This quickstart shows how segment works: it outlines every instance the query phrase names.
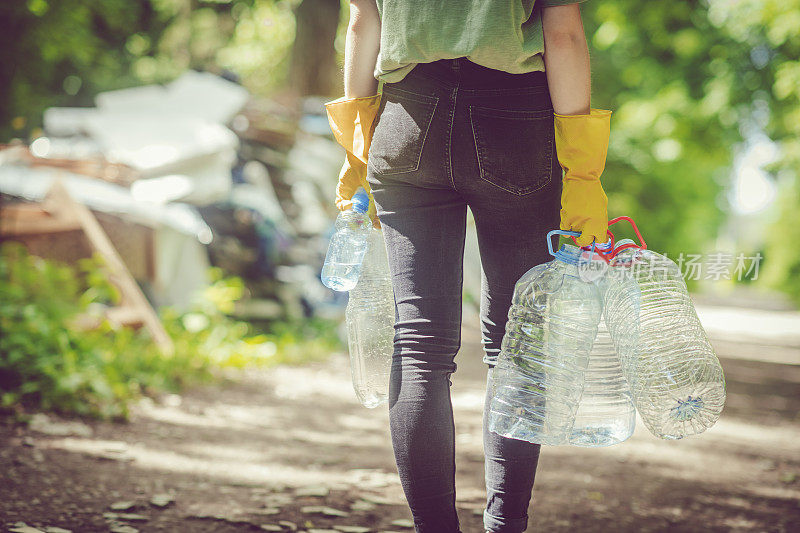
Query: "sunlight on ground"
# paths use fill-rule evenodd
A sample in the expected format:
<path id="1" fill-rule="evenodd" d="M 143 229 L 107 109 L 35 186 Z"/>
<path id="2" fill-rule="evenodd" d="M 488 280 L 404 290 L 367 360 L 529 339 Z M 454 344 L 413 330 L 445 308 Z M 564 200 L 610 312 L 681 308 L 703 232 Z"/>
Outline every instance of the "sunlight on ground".
<path id="1" fill-rule="evenodd" d="M 697 312 L 703 326 L 710 336 L 731 340 L 741 339 L 753 344 L 760 341 L 770 344 L 778 344 L 789 341 L 791 345 L 800 346 L 800 312 L 759 310 L 742 308 L 703 306 L 697 305 Z M 796 362 L 800 364 L 800 350 L 798 350 L 798 357 Z"/>
<path id="2" fill-rule="evenodd" d="M 144 418 L 176 425 L 203 428 L 249 429 L 260 426 L 268 427 L 273 424 L 278 417 L 278 408 L 259 408 L 256 413 L 251 411 L 246 417 L 232 415 L 238 409 L 231 407 L 224 409 L 217 406 L 201 414 L 190 413 L 176 407 L 149 405 L 138 408 L 137 414 Z"/>
<path id="3" fill-rule="evenodd" d="M 127 463 L 130 468 L 168 479 L 186 475 L 195 483 L 221 487 L 241 484 L 272 493 L 317 485 L 363 497 L 377 497 L 404 508 L 404 501 L 393 459 L 386 404 L 371 410 L 361 407 L 354 397 L 346 357 L 336 356 L 322 366 L 282 367 L 265 372 L 248 373 L 241 383 L 224 391 L 212 389 L 198 394 L 163 398 L 162 403 L 142 402 L 134 411 L 134 423 L 146 428 L 139 438 L 124 437 L 105 428 L 105 437 L 75 434 L 39 441 L 38 446 Z M 538 498 L 561 509 L 582 507 L 599 521 L 616 521 L 613 509 L 629 509 L 640 523 L 670 523 L 712 507 L 725 514 L 725 527 L 747 530 L 754 517 L 800 500 L 800 485 L 792 482 L 800 464 L 800 428 L 788 419 L 769 423 L 757 418 L 735 418 L 724 414 L 717 424 L 704 433 L 675 442 L 652 437 L 639 418 L 634 436 L 622 444 L 605 448 L 545 447 L 542 452 Z M 465 345 L 464 363 L 452 389 L 458 460 L 458 505 L 467 516 L 477 515 L 484 506 L 481 416 L 484 401 L 485 367 L 479 362 L 477 345 Z M 786 367 L 759 366 L 754 370 L 738 370 L 757 382 L 766 382 L 786 373 Z M 570 522 L 541 510 L 539 519 L 566 529 Z M 620 483 L 641 487 L 644 492 L 622 501 Z M 209 505 L 197 503 L 199 514 L 211 512 Z M 241 504 L 219 500 L 220 509 Z M 762 390 L 757 400 L 761 403 L 772 396 Z M 691 496 L 691 504 L 679 504 L 685 494 Z"/>
<path id="4" fill-rule="evenodd" d="M 280 487 L 295 487 L 320 483 L 330 487 L 358 487 L 364 489 L 375 489 L 398 483 L 396 473 L 365 469 L 319 469 L 310 462 L 299 461 L 297 465 L 265 460 L 270 454 L 229 446 L 216 447 L 205 444 L 198 446 L 187 446 L 191 455 L 173 450 L 157 449 L 141 444 L 128 444 L 125 451 L 125 458 L 133 462 L 137 467 L 169 473 L 194 474 L 226 481 Z M 65 438 L 50 440 L 45 447 L 100 457 L 107 457 L 109 445 L 117 445 L 118 443 L 90 439 Z"/>
<path id="5" fill-rule="evenodd" d="M 480 390 L 474 390 L 465 392 L 457 391 L 453 391 L 451 396 L 452 404 L 455 409 L 466 410 L 474 412 L 482 413 L 483 411 L 485 396 L 484 392 Z"/>
<path id="6" fill-rule="evenodd" d="M 365 470 L 345 470 L 335 466 L 342 458 L 364 447 L 388 447 L 385 423 L 349 414 L 334 416 L 329 427 L 339 427 L 344 431 L 316 430 L 305 426 L 292 428 L 288 423 L 300 414 L 301 408 L 287 409 L 278 407 L 217 405 L 201 414 L 188 413 L 179 407 L 149 406 L 141 410 L 140 416 L 174 425 L 211 429 L 224 433 L 247 430 L 248 440 L 215 445 L 201 439 L 196 442 L 168 443 L 169 449 L 159 448 L 151 444 L 134 443 L 86 438 L 65 438 L 49 441 L 48 447 L 94 456 L 127 460 L 142 468 L 187 474 L 194 473 L 230 481 L 295 486 L 313 483 L 354 485 L 375 488 L 397 483 L 396 473 Z M 734 419 L 723 419 L 701 436 L 678 441 L 662 441 L 649 434 L 640 421 L 634 436 L 624 444 L 599 450 L 564 447 L 547 447 L 547 457 L 571 458 L 599 454 L 620 462 L 640 461 L 647 464 L 650 470 L 663 478 L 709 482 L 743 483 L 748 491 L 771 497 L 800 498 L 800 491 L 791 488 L 773 487 L 748 482 L 748 478 L 760 457 L 768 456 L 800 461 L 800 450 L 796 445 L 798 432 L 795 426 L 759 426 Z M 482 449 L 480 426 L 463 422 L 458 424 L 457 443 L 459 451 L 480 454 Z M 464 421 L 482 405 L 482 392 L 473 390 L 454 395 L 457 420 Z M 560 472 L 562 482 L 591 483 L 593 475 L 583 472 Z M 710 460 L 727 466 L 711 470 L 707 468 Z M 320 447 L 326 450 L 324 455 L 319 454 Z"/>

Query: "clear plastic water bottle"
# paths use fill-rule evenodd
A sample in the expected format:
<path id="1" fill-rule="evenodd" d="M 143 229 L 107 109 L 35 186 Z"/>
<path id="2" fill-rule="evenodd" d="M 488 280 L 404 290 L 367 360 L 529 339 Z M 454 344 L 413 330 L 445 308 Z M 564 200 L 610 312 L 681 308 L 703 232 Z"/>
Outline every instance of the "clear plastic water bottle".
<path id="1" fill-rule="evenodd" d="M 633 434 L 636 418 L 636 411 L 613 344 L 605 322 L 601 319 L 591 352 L 585 378 L 584 390 L 577 410 L 569 444 L 584 447 L 598 447 L 614 445 L 625 441 Z"/>
<path id="2" fill-rule="evenodd" d="M 553 234 L 578 235 L 574 232 L 553 231 L 548 234 L 548 245 L 555 260 L 532 268 L 517 281 L 499 357 L 492 376 L 493 397 L 490 403 L 489 430 L 503 436 L 546 445 L 568 444 L 573 432 L 575 417 L 584 388 L 585 375 L 602 310 L 601 296 L 597 284 L 583 280 L 578 271 L 578 263 L 583 252 L 574 246 L 564 245 L 554 253 L 550 239 Z"/>
<path id="3" fill-rule="evenodd" d="M 666 257 L 650 250 L 634 248 L 620 251 L 612 263 L 608 287 L 604 294 L 605 317 L 636 407 L 646 426 L 654 435 L 666 439 L 676 439 L 703 432 L 718 420 L 726 397 L 723 370 L 698 318 L 679 267 Z"/>
<path id="4" fill-rule="evenodd" d="M 618 356 L 604 319 L 601 318 L 595 340 L 589 358 L 589 363 L 585 376 L 584 390 L 578 407 L 571 437 L 569 443 L 576 446 L 589 447 L 609 446 L 623 442 L 631 436 L 635 428 L 636 412 L 627 383 L 623 375 Z M 596 257 L 596 264 L 602 268 L 595 269 L 595 275 L 602 295 L 606 290 L 609 280 L 605 275 L 608 270 L 607 264 Z M 610 242 L 597 245 L 597 249 L 606 252 L 611 251 L 614 243 Z M 625 239 L 616 244 L 634 243 L 630 239 Z"/>
<path id="5" fill-rule="evenodd" d="M 354 389 L 359 400 L 365 407 L 373 408 L 388 401 L 389 377 L 393 352 L 395 312 L 393 291 L 382 230 L 373 229 L 369 231 L 368 250 L 364 259 L 362 272 L 357 284 L 350 292 L 346 313 L 352 380 Z"/>
<path id="6" fill-rule="evenodd" d="M 321 275 L 321 281 L 326 287 L 338 291 L 349 291 L 355 287 L 361 272 L 363 259 L 367 249 L 369 232 L 372 228 L 372 223 L 367 213 L 369 205 L 369 197 L 362 188 L 352 198 L 352 208 L 341 212 L 338 216 L 335 223 L 335 232 L 330 241 Z"/>

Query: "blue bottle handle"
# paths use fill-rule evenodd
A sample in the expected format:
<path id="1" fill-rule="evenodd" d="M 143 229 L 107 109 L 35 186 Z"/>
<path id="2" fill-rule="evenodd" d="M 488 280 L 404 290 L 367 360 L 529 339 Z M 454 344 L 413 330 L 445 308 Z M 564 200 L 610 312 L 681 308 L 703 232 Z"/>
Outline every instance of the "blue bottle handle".
<path id="1" fill-rule="evenodd" d="M 559 230 L 553 230 L 547 233 L 547 241 L 549 253 L 554 257 L 556 257 L 556 253 L 553 249 L 552 242 L 552 238 L 554 235 L 571 236 L 579 236 L 582 232 Z"/>

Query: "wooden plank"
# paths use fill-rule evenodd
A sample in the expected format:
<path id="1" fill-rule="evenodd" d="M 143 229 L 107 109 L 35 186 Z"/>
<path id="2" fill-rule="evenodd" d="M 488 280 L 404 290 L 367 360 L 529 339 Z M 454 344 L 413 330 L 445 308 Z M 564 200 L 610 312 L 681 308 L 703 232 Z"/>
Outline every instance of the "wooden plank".
<path id="1" fill-rule="evenodd" d="M 96 251 L 103 257 L 110 272 L 109 279 L 120 289 L 122 296 L 122 307 L 130 306 L 138 312 L 144 325 L 149 331 L 158 347 L 166 354 L 172 354 L 174 350 L 174 345 L 171 339 L 164 329 L 158 317 L 127 268 L 108 237 L 91 211 L 85 206 L 72 198 L 60 180 L 56 179 L 53 184 L 47 198 L 56 210 L 63 210 L 77 218 L 85 234 Z"/>
<path id="2" fill-rule="evenodd" d="M 107 309 L 102 316 L 87 313 L 79 315 L 73 319 L 71 323 L 80 329 L 89 330 L 99 328 L 104 318 L 116 327 L 122 326 L 133 327 L 137 328 L 143 326 L 142 317 L 138 309 L 128 306 L 122 307 L 112 307 Z"/>
<path id="3" fill-rule="evenodd" d="M 123 326 L 139 326 L 143 324 L 141 314 L 138 309 L 128 306 L 121 306 L 108 309 L 105 314 L 109 321 L 115 324 Z"/>
<path id="4" fill-rule="evenodd" d="M 4 237 L 11 237 L 36 234 L 47 234 L 78 230 L 81 226 L 77 218 L 51 213 L 45 210 L 41 204 L 19 204 L 4 207 L 1 214 L 0 223 L 0 234 Z"/>

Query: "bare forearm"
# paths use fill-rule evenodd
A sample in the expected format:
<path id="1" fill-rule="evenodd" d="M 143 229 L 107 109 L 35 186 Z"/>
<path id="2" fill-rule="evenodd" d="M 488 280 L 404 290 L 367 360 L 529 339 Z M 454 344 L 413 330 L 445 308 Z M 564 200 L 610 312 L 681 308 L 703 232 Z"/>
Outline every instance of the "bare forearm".
<path id="1" fill-rule="evenodd" d="M 591 83 L 590 78 L 590 59 L 578 4 L 549 7 L 543 9 L 542 17 L 545 49 L 544 56 L 545 69 L 554 112 L 562 115 L 586 114 L 590 112 Z"/>
<path id="2" fill-rule="evenodd" d="M 374 76 L 374 70 L 380 46 L 380 36 L 381 30 L 380 19 L 375 0 L 352 0 L 350 7 L 350 17 L 346 37 L 344 69 L 344 83 L 345 97 L 351 98 L 369 96 L 376 94 L 378 83 Z"/>

